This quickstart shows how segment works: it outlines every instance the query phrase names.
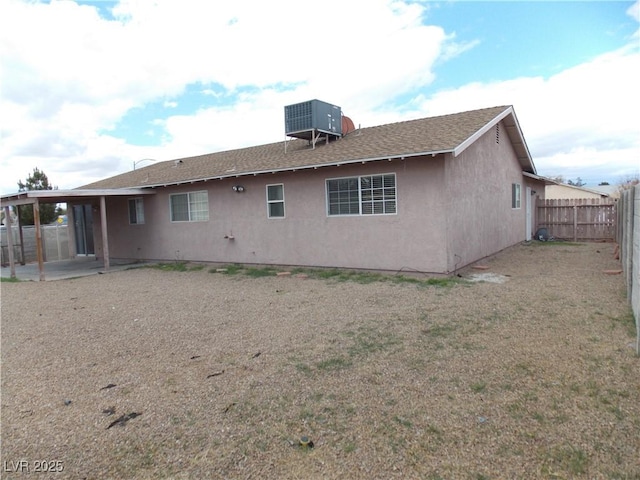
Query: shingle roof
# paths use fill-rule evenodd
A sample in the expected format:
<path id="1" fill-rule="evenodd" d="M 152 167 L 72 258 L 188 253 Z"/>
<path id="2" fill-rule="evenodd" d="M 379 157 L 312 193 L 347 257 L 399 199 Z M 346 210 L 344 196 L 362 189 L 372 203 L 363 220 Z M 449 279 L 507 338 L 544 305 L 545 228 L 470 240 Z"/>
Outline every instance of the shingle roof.
<path id="1" fill-rule="evenodd" d="M 522 145 L 518 154 L 524 170 L 536 173 L 512 108 L 508 105 L 395 123 L 360 129 L 328 144 L 321 139 L 313 150 L 305 140 L 290 140 L 285 149 L 285 141 L 173 160 L 158 163 L 83 186 L 82 189 L 148 187 L 185 183 L 203 180 L 342 164 L 447 152 L 458 153 L 478 136 L 503 118 L 507 126 L 507 131 L 518 152 L 518 145 Z"/>

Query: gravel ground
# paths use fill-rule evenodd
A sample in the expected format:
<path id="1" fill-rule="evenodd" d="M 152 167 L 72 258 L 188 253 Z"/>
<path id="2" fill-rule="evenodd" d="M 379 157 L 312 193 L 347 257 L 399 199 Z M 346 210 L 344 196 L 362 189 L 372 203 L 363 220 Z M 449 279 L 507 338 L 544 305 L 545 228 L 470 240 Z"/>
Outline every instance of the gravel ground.
<path id="1" fill-rule="evenodd" d="M 385 281 L 362 283 L 352 280 L 274 276 L 256 278 L 242 273 L 209 273 L 209 267 L 181 272 L 145 268 L 49 283 L 2 283 L 2 438 L 2 478 L 103 479 L 154 478 L 367 478 L 419 478 L 436 479 L 541 478 L 640 479 L 640 361 L 632 348 L 635 332 L 621 276 L 602 273 L 620 266 L 613 256 L 613 244 L 536 244 L 515 246 L 483 262 L 489 269 L 462 271 L 463 278 L 489 273 L 482 282 L 459 281 L 445 286 Z M 314 446 L 300 447 L 300 437 L 308 436 Z"/>

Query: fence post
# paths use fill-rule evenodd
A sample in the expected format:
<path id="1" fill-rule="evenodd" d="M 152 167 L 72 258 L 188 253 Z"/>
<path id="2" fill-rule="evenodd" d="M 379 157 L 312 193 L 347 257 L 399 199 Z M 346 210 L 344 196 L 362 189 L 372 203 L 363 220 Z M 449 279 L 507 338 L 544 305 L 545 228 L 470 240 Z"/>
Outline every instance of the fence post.
<path id="1" fill-rule="evenodd" d="M 577 240 L 577 231 L 578 227 L 577 216 L 578 218 L 577 211 L 577 207 L 575 204 L 573 207 L 573 226 L 574 236 L 573 241 L 576 242 Z"/>
<path id="2" fill-rule="evenodd" d="M 635 185 L 631 190 L 629 197 L 631 205 L 630 212 L 633 218 L 630 222 L 631 236 L 631 273 L 631 295 L 630 295 L 632 310 L 635 318 L 636 328 L 636 354 L 640 356 L 640 185 Z"/>

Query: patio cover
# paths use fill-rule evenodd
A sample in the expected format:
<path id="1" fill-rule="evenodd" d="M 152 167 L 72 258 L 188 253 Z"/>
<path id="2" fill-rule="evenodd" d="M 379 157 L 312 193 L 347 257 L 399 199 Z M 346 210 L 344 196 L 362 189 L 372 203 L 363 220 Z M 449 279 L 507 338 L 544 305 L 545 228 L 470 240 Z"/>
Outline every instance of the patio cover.
<path id="1" fill-rule="evenodd" d="M 152 194 L 156 193 L 151 190 L 135 188 L 123 188 L 121 189 L 88 189 L 66 190 L 47 190 L 27 191 L 4 195 L 0 196 L 0 207 L 4 209 L 7 232 L 8 253 L 11 272 L 11 277 L 15 279 L 15 262 L 13 248 L 12 225 L 10 207 L 14 207 L 26 205 L 32 205 L 36 235 L 36 249 L 40 281 L 45 281 L 45 276 L 42 246 L 42 237 L 40 221 L 40 203 L 70 203 L 76 200 L 99 200 L 100 204 L 104 269 L 109 271 L 109 256 L 106 205 L 106 198 L 112 196 L 135 196 Z"/>

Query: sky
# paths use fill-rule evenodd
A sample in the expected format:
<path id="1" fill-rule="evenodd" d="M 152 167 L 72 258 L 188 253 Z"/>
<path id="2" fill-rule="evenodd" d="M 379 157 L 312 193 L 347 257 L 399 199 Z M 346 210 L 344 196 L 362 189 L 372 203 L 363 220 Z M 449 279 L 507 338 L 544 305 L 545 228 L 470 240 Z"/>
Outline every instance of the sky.
<path id="1" fill-rule="evenodd" d="M 69 189 L 160 161 L 285 140 L 284 106 L 316 99 L 336 105 L 359 126 L 363 127 L 500 105 L 513 105 L 539 175 L 583 180 L 590 187 L 604 181 L 615 184 L 640 175 L 640 7 L 639 1 L 537 2 L 505 1 L 336 0 L 313 1 L 289 0 L 92 0 L 0 0 L 0 194 L 14 193 L 37 166 L 58 189 Z"/>

